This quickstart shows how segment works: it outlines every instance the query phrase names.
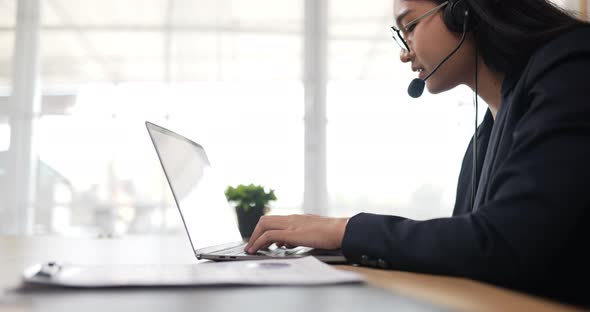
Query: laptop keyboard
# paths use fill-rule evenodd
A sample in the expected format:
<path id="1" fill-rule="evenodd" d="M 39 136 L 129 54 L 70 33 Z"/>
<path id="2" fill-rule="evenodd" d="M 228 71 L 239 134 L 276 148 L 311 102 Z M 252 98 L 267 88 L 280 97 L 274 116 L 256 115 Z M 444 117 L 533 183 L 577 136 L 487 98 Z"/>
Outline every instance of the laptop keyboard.
<path id="1" fill-rule="evenodd" d="M 298 251 L 299 250 L 292 250 L 281 248 L 275 248 L 270 250 L 259 250 L 255 255 L 262 255 L 274 257 L 282 257 L 290 255 Z M 234 256 L 244 256 L 249 255 L 244 250 L 246 243 L 244 244 L 222 250 L 216 253 L 227 255 Z"/>
<path id="2" fill-rule="evenodd" d="M 247 255 L 247 254 L 244 250 L 246 244 L 242 244 L 231 248 L 219 251 L 218 253 L 228 255 L 234 255 L 232 256 L 239 255 Z"/>

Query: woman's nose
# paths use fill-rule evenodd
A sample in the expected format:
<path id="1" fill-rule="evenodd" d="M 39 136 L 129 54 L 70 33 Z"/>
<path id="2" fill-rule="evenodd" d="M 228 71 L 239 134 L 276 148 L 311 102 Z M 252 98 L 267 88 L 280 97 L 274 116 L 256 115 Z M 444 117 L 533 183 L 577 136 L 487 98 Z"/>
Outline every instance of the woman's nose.
<path id="1" fill-rule="evenodd" d="M 400 58 L 401 62 L 406 63 L 412 60 L 413 56 L 413 51 L 408 51 L 404 49 L 402 49 L 400 53 Z"/>

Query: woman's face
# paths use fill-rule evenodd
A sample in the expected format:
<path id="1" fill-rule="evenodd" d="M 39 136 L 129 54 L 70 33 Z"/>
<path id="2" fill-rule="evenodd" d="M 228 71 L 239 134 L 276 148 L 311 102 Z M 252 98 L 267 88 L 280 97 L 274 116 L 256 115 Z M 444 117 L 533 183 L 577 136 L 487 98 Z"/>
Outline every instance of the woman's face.
<path id="1" fill-rule="evenodd" d="M 420 20 L 413 28 L 405 29 L 405 25 L 437 6 L 436 2 L 425 0 L 394 0 L 394 15 L 397 21 L 397 27 L 401 29 L 411 52 L 402 51 L 400 58 L 402 62 L 411 62 L 412 70 L 423 69 L 419 76 L 422 80 L 447 56 L 456 48 L 460 41 L 461 34 L 452 32 L 446 27 L 443 18 L 443 9 L 432 15 Z M 430 93 L 435 94 L 449 90 L 461 84 L 467 84 L 473 79 L 474 71 L 474 45 L 472 37 L 468 32 L 463 46 L 425 82 Z"/>

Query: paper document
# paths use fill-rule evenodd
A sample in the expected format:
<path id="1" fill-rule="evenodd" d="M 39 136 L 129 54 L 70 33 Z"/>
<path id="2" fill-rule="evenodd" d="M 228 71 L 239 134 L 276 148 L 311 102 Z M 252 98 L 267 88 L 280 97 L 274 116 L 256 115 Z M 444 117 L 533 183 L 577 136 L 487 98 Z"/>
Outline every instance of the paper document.
<path id="1" fill-rule="evenodd" d="M 144 264 L 136 265 L 85 265 L 49 263 L 35 265 L 25 270 L 23 277 L 25 283 L 41 284 L 74 287 L 173 286 L 183 286 L 194 285 L 198 286 L 217 285 L 314 285 L 348 283 L 358 283 L 363 282 L 362 276 L 352 272 L 340 271 L 312 257 L 294 259 L 276 259 L 228 262 L 215 262 L 195 264 L 162 264 L 148 265 Z"/>

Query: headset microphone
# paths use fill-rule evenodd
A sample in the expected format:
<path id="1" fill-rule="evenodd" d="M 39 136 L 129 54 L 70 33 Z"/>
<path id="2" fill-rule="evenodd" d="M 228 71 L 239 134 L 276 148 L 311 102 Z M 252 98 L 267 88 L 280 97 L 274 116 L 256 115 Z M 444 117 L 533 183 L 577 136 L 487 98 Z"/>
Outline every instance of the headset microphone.
<path id="1" fill-rule="evenodd" d="M 408 88 L 408 95 L 414 98 L 417 98 L 421 96 L 424 90 L 426 80 L 430 78 L 443 64 L 447 62 L 449 58 L 453 56 L 460 48 L 464 42 L 467 29 L 467 20 L 469 13 L 466 9 L 464 13 L 465 22 L 463 24 L 463 30 L 461 39 L 457 47 L 446 57 L 442 61 L 423 79 L 416 78 L 412 80 Z"/>
<path id="2" fill-rule="evenodd" d="M 411 97 L 416 98 L 420 97 L 422 94 L 424 90 L 425 86 L 425 80 L 422 80 L 418 78 L 414 78 L 411 82 L 408 88 L 408 93 Z"/>

